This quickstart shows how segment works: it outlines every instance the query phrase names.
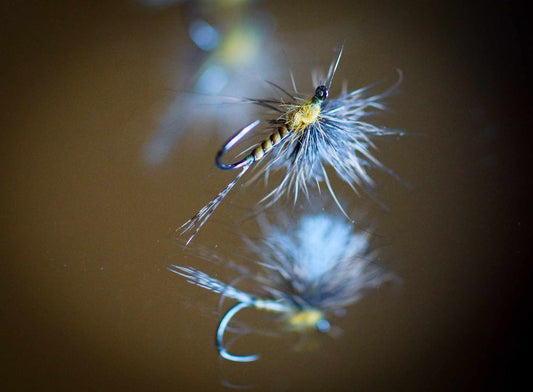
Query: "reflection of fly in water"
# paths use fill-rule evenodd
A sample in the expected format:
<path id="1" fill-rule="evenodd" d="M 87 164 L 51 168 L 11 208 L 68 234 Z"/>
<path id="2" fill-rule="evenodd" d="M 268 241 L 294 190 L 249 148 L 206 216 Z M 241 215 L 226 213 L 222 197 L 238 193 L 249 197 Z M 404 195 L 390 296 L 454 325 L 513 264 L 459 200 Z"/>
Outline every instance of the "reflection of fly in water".
<path id="1" fill-rule="evenodd" d="M 300 193 L 308 195 L 308 186 L 319 185 L 324 182 L 338 206 L 342 209 L 332 188 L 325 167 L 329 165 L 336 171 L 337 175 L 356 191 L 361 190 L 368 191 L 374 184 L 367 172 L 367 167 L 375 167 L 391 172 L 372 155 L 369 149 L 373 147 L 371 138 L 386 135 L 401 135 L 398 131 L 372 125 L 361 120 L 375 109 L 385 109 L 381 99 L 389 95 L 392 89 L 378 95 L 370 95 L 368 86 L 348 93 L 345 88 L 340 97 L 333 99 L 328 99 L 330 87 L 342 53 L 342 48 L 335 61 L 331 64 L 327 77 L 321 81 L 315 80 L 316 89 L 314 95 L 307 99 L 298 93 L 293 81 L 294 94 L 272 83 L 286 98 L 281 100 L 265 99 L 254 99 L 244 100 L 264 107 L 274 111 L 277 116 L 269 122 L 270 134 L 263 142 L 252 148 L 250 153 L 235 163 L 227 164 L 222 162 L 222 157 L 248 133 L 259 124 L 258 120 L 246 126 L 231 138 L 218 153 L 216 159 L 217 166 L 224 170 L 241 169 L 240 173 L 212 200 L 187 222 L 181 228 L 183 233 L 194 230 L 188 241 L 190 242 L 225 197 L 244 174 L 257 163 L 264 162 L 265 157 L 269 157 L 255 178 L 263 174 L 268 178 L 270 171 L 283 167 L 287 171 L 281 183 L 264 198 L 270 205 L 276 202 L 285 192 L 293 192 L 295 203 Z"/>
<path id="2" fill-rule="evenodd" d="M 330 328 L 330 324 L 326 318 L 328 314 L 340 312 L 344 307 L 353 303 L 362 297 L 366 290 L 378 287 L 384 280 L 390 277 L 383 269 L 372 262 L 373 255 L 368 252 L 368 238 L 366 233 L 353 233 L 352 226 L 341 217 L 333 218 L 324 214 L 303 216 L 295 227 L 281 227 L 263 223 L 264 239 L 257 245 L 248 240 L 249 246 L 255 255 L 260 273 L 248 276 L 258 286 L 254 293 L 244 292 L 231 285 L 226 284 L 194 268 L 174 265 L 169 270 L 185 277 L 188 282 L 236 300 L 239 303 L 229 310 L 221 320 L 216 335 L 217 348 L 221 356 L 232 361 L 247 362 L 257 360 L 257 355 L 234 355 L 227 352 L 223 343 L 223 339 L 226 327 L 235 314 L 246 307 L 278 313 L 290 329 L 299 331 L 312 330 L 327 332 Z"/>

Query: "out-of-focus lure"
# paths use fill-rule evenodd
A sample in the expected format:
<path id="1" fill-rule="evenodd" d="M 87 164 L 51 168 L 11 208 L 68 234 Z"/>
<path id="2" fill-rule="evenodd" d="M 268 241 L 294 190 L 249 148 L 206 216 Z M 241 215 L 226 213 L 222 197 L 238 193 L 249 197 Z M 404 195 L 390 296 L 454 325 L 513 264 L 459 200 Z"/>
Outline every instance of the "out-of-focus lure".
<path id="1" fill-rule="evenodd" d="M 223 157 L 253 129 L 259 124 L 259 120 L 253 122 L 243 128 L 226 142 L 216 155 L 216 165 L 223 170 L 241 169 L 239 174 L 213 199 L 180 228 L 182 234 L 194 230 L 187 243 L 195 236 L 224 198 L 247 171 L 263 161 L 265 163 L 254 178 L 263 175 L 267 178 L 271 170 L 284 168 L 286 172 L 280 184 L 261 200 L 268 201 L 267 205 L 274 204 L 285 192 L 293 192 L 295 203 L 300 193 L 309 194 L 308 186 L 324 182 L 338 206 L 344 212 L 332 188 L 326 170 L 326 166 L 331 166 L 340 178 L 347 183 L 354 191 L 371 189 L 375 184 L 367 172 L 368 167 L 377 168 L 393 173 L 372 155 L 371 150 L 374 146 L 371 139 L 378 136 L 403 134 L 398 131 L 378 126 L 362 121 L 363 117 L 370 115 L 373 110 L 381 110 L 385 108 L 381 100 L 389 95 L 400 81 L 383 93 L 375 95 L 371 95 L 369 86 L 351 92 L 343 91 L 337 99 L 329 99 L 329 91 L 342 54 L 342 47 L 337 57 L 332 63 L 325 80 L 313 79 L 316 87 L 313 97 L 307 99 L 297 91 L 293 81 L 293 87 L 295 91 L 291 93 L 279 86 L 269 83 L 284 95 L 285 99 L 244 99 L 243 101 L 255 104 L 274 111 L 277 117 L 269 121 L 270 135 L 250 150 L 245 157 L 233 163 L 222 163 Z"/>
<path id="2" fill-rule="evenodd" d="M 257 360 L 259 355 L 235 355 L 228 352 L 222 342 L 227 325 L 237 312 L 245 308 L 252 308 L 278 313 L 291 329 L 301 331 L 314 329 L 323 332 L 329 331 L 330 324 L 325 316 L 332 313 L 336 313 L 361 298 L 368 289 L 377 288 L 384 280 L 393 277 L 373 262 L 373 255 L 368 249 L 368 233 L 354 233 L 351 225 L 341 217 L 331 217 L 325 214 L 303 216 L 293 227 L 279 227 L 266 223 L 262 224 L 264 239 L 257 243 L 247 240 L 248 246 L 255 255 L 258 272 L 250 276 L 256 286 L 252 292 L 244 292 L 213 277 L 195 268 L 173 265 L 168 269 L 186 278 L 188 282 L 238 301 L 221 319 L 216 335 L 216 345 L 221 356 L 231 361 L 246 362 Z"/>

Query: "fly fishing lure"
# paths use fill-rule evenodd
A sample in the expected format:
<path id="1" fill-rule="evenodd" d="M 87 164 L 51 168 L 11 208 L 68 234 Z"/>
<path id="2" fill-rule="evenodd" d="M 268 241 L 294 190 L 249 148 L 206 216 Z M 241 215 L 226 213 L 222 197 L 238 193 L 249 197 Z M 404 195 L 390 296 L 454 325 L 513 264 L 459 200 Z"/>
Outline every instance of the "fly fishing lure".
<path id="1" fill-rule="evenodd" d="M 220 321 L 216 334 L 216 346 L 220 355 L 226 359 L 239 362 L 249 362 L 258 359 L 259 355 L 236 355 L 228 352 L 223 343 L 224 334 L 230 320 L 242 309 L 251 308 L 277 313 L 290 329 L 300 331 L 318 330 L 325 333 L 331 328 L 326 316 L 332 313 L 338 313 L 345 307 L 355 302 L 362 297 L 367 290 L 378 287 L 384 280 L 393 277 L 373 262 L 373 254 L 368 249 L 368 233 L 354 233 L 351 225 L 340 217 L 333 218 L 325 214 L 303 216 L 295 227 L 282 228 L 268 224 L 263 224 L 264 239 L 257 244 L 247 239 L 248 247 L 255 256 L 258 273 L 249 275 L 255 286 L 252 292 L 244 292 L 192 267 L 173 265 L 168 269 L 186 278 L 188 282 L 239 302 L 229 310 Z"/>
<path id="2" fill-rule="evenodd" d="M 395 175 L 373 156 L 370 149 L 375 148 L 370 138 L 387 135 L 402 135 L 399 131 L 373 125 L 361 120 L 364 116 L 369 116 L 373 110 L 385 110 L 384 104 L 380 101 L 391 93 L 401 80 L 401 74 L 398 82 L 382 94 L 371 95 L 369 86 L 348 93 L 345 88 L 337 99 L 329 99 L 329 91 L 343 51 L 342 46 L 337 57 L 332 63 L 325 80 L 313 77 L 316 88 L 313 96 L 307 99 L 297 91 L 292 75 L 294 94 L 275 84 L 268 82 L 286 96 L 286 100 L 262 99 L 244 99 L 243 102 L 248 102 L 270 109 L 278 116 L 268 122 L 269 137 L 250 149 L 251 150 L 243 159 L 228 164 L 221 161 L 225 154 L 237 144 L 253 129 L 261 122 L 256 120 L 243 128 L 226 142 L 216 155 L 216 164 L 219 169 L 226 170 L 241 169 L 240 173 L 213 199 L 188 221 L 178 229 L 183 234 L 195 229 L 187 242 L 191 241 L 225 197 L 249 169 L 264 161 L 265 157 L 270 156 L 268 161 L 252 180 L 264 174 L 267 179 L 270 172 L 280 168 L 285 168 L 286 173 L 280 184 L 260 201 L 269 200 L 267 207 L 276 202 L 285 192 L 293 192 L 295 203 L 301 191 L 305 196 L 309 195 L 308 185 L 325 183 L 331 195 L 343 213 L 347 216 L 334 193 L 325 166 L 331 166 L 340 178 L 347 183 L 356 192 L 370 189 L 375 184 L 367 172 L 368 167 L 379 168 Z"/>

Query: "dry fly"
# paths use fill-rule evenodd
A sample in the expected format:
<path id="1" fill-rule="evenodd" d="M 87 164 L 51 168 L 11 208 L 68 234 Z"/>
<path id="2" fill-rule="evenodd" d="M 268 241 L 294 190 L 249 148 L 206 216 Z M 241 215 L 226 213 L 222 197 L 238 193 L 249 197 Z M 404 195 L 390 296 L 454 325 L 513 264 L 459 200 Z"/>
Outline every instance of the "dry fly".
<path id="1" fill-rule="evenodd" d="M 264 174 L 267 179 L 271 171 L 284 168 L 286 172 L 280 184 L 262 199 L 268 206 L 274 203 L 286 192 L 293 192 L 295 203 L 300 193 L 309 195 L 308 186 L 324 182 L 339 208 L 346 215 L 333 190 L 325 166 L 331 166 L 340 178 L 347 183 L 355 191 L 372 189 L 374 182 L 367 172 L 368 168 L 378 168 L 395 175 L 371 154 L 371 150 L 374 146 L 371 139 L 377 136 L 395 135 L 400 136 L 402 132 L 378 126 L 362 121 L 363 117 L 369 116 L 375 110 L 385 110 L 382 99 L 388 96 L 401 81 L 401 72 L 398 82 L 386 91 L 376 95 L 371 94 L 371 85 L 348 93 L 346 87 L 337 99 L 329 99 L 329 91 L 343 51 L 342 46 L 337 56 L 331 65 L 324 81 L 314 76 L 315 94 L 309 99 L 298 93 L 291 73 L 294 90 L 293 94 L 273 83 L 268 82 L 284 95 L 286 99 L 246 99 L 242 100 L 270 109 L 278 116 L 269 122 L 270 135 L 260 143 L 250 149 L 248 154 L 242 159 L 230 164 L 222 162 L 224 155 L 237 144 L 253 129 L 259 124 L 259 120 L 254 121 L 243 128 L 228 140 L 216 155 L 216 165 L 220 170 L 241 170 L 237 176 L 214 198 L 180 228 L 182 234 L 194 230 L 187 243 L 191 241 L 225 197 L 250 168 L 261 162 L 265 163 L 254 179 Z"/>
<path id="2" fill-rule="evenodd" d="M 327 332 L 331 327 L 327 315 L 342 313 L 343 308 L 357 301 L 370 289 L 376 288 L 385 280 L 393 277 L 373 262 L 375 252 L 369 252 L 367 232 L 354 233 L 352 226 L 342 217 L 334 217 L 324 214 L 304 216 L 289 227 L 262 224 L 263 232 L 263 240 L 256 244 L 247 238 L 248 247 L 256 260 L 257 270 L 253 275 L 239 267 L 240 276 L 234 282 L 246 277 L 251 279 L 254 285 L 253 292 L 240 291 L 234 284 L 227 284 L 195 268 L 173 265 L 168 269 L 186 278 L 188 282 L 239 302 L 221 318 L 216 334 L 216 347 L 222 357 L 231 361 L 248 362 L 258 359 L 258 355 L 236 355 L 228 352 L 223 343 L 225 331 L 232 318 L 242 309 L 253 308 L 278 314 L 289 329 L 302 332 L 312 330 Z M 226 267 L 232 263 L 225 262 Z"/>

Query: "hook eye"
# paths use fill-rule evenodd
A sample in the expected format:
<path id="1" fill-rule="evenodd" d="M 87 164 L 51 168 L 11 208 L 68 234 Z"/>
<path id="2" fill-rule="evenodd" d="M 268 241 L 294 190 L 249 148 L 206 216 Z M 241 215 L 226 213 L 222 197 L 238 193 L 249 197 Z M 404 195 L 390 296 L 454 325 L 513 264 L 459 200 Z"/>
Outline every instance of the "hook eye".
<path id="1" fill-rule="evenodd" d="M 317 322 L 316 327 L 317 330 L 324 333 L 329 331 L 331 327 L 329 321 L 323 318 Z"/>

